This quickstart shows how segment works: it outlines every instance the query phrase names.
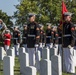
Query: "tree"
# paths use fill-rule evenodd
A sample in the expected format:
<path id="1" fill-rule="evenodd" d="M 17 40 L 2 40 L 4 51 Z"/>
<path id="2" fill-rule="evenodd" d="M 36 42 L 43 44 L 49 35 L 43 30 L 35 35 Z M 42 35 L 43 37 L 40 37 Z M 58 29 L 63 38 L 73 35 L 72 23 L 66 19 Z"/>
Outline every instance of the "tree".
<path id="1" fill-rule="evenodd" d="M 30 12 L 33 12 L 37 14 L 37 20 L 39 23 L 43 23 L 44 24 L 48 22 L 51 22 L 53 24 L 58 24 L 59 21 L 61 17 L 61 7 L 62 1 L 60 0 L 21 0 L 19 5 L 16 5 L 17 10 L 14 15 L 15 16 L 17 20 L 16 21 L 18 24 L 22 23 L 23 24 L 26 20 L 27 22 L 27 16 L 29 15 L 26 15 Z M 66 4 L 68 10 L 71 12 L 75 13 L 76 11 L 76 1 L 74 0 L 72 1 L 68 0 L 64 0 Z M 73 21 L 75 21 L 76 19 L 75 20 L 76 14 L 74 14 Z M 71 9 L 72 8 L 74 9 Z"/>
<path id="2" fill-rule="evenodd" d="M 2 19 L 6 25 L 12 25 L 13 24 L 11 20 L 10 21 L 11 17 L 12 16 L 8 16 L 4 11 L 3 13 L 1 9 L 0 11 L 0 19 Z"/>

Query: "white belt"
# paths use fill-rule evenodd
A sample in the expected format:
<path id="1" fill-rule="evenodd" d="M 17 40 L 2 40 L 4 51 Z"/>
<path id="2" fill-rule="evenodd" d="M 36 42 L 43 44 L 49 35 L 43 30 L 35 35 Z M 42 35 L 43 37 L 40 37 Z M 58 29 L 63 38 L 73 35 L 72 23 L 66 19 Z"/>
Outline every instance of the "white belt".
<path id="1" fill-rule="evenodd" d="M 57 37 L 60 38 L 62 37 Z"/>
<path id="2" fill-rule="evenodd" d="M 24 37 L 22 38 L 26 39 L 26 37 Z"/>
<path id="3" fill-rule="evenodd" d="M 17 38 L 12 38 L 15 39 L 19 39 Z"/>
<path id="4" fill-rule="evenodd" d="M 72 35 L 69 34 L 67 35 L 63 35 L 63 37 L 67 37 Z"/>
<path id="5" fill-rule="evenodd" d="M 51 38 L 51 36 L 46 36 L 46 38 Z"/>
<path id="6" fill-rule="evenodd" d="M 4 40 L 9 40 L 10 42 L 10 39 L 6 39 Z"/>
<path id="7" fill-rule="evenodd" d="M 28 35 L 28 37 L 35 37 L 35 35 Z"/>

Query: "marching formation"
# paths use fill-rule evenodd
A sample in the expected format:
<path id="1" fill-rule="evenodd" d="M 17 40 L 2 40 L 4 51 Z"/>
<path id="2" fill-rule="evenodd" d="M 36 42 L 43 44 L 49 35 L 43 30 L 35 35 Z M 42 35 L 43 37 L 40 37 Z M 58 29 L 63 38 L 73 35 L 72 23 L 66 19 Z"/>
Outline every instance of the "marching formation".
<path id="1" fill-rule="evenodd" d="M 36 17 L 36 15 L 32 13 L 30 13 L 28 17 L 29 17 L 29 23 L 24 25 L 23 28 L 22 34 L 19 30 L 18 27 L 15 26 L 13 31 L 13 35 L 11 35 L 11 33 L 3 22 L 4 21 L 0 20 L 0 27 L 1 31 L 3 29 L 2 35 L 1 35 L 4 42 L 4 47 L 7 54 L 8 49 L 10 48 L 11 42 L 12 40 L 12 43 L 15 49 L 15 56 L 19 56 L 19 48 L 21 47 L 25 47 L 26 51 L 29 55 L 29 64 L 30 66 L 34 66 L 38 69 L 36 70 L 40 70 L 39 63 L 40 60 L 39 59 L 38 51 L 40 51 L 41 57 L 39 58 L 42 58 L 42 51 L 44 47 L 51 49 L 52 47 L 55 51 L 55 55 L 57 55 L 61 56 L 62 61 L 63 65 L 63 67 L 62 65 L 64 71 L 64 68 L 68 74 L 69 73 L 75 73 L 75 68 L 76 64 L 75 59 L 76 61 L 76 50 L 75 52 L 76 48 L 75 46 L 76 40 L 75 42 L 76 38 L 76 27 L 71 21 L 72 15 L 73 14 L 69 12 L 65 12 L 63 16 L 64 20 L 63 24 L 61 26 L 63 27 L 57 26 L 52 26 L 52 24 L 50 23 L 46 23 L 47 27 L 45 31 L 44 29 L 44 25 L 43 24 L 39 24 L 35 21 Z M 64 67 L 65 64 L 65 68 Z"/>

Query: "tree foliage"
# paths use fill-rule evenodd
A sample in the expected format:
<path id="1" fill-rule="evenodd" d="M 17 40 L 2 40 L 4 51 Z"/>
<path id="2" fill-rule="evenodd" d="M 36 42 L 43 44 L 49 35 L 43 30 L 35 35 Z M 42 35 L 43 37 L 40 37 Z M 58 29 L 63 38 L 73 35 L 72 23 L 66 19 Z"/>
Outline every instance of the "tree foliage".
<path id="1" fill-rule="evenodd" d="M 27 16 L 28 13 L 33 12 L 37 14 L 37 20 L 39 23 L 43 23 L 44 24 L 48 22 L 50 22 L 54 24 L 57 24 L 59 21 L 61 17 L 61 11 L 62 7 L 61 4 L 62 6 L 62 1 L 60 0 L 20 0 L 20 4 L 18 5 L 16 5 L 17 10 L 14 14 L 14 16 L 16 19 L 17 24 L 21 24 L 22 22 L 22 24 L 27 21 L 27 17 L 28 15 Z M 76 1 L 74 0 L 72 1 L 68 0 L 64 0 L 65 4 L 66 4 L 67 8 L 69 11 L 74 13 L 73 21 L 75 22 L 76 18 L 75 19 L 76 16 L 75 12 L 76 14 Z"/>
<path id="2" fill-rule="evenodd" d="M 2 19 L 5 24 L 8 25 L 12 25 L 13 24 L 11 20 L 10 21 L 11 17 L 12 16 L 8 16 L 4 11 L 3 13 L 1 9 L 0 12 L 0 19 Z"/>

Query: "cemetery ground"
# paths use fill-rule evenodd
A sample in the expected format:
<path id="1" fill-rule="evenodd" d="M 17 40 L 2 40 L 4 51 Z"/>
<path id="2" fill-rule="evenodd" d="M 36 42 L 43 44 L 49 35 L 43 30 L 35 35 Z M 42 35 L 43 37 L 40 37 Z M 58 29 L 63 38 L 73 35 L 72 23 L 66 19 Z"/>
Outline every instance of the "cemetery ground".
<path id="1" fill-rule="evenodd" d="M 20 64 L 18 58 L 16 56 L 15 60 L 15 64 L 14 71 L 14 75 L 21 75 L 20 72 Z M 0 75 L 3 75 L 3 61 L 0 61 Z M 63 75 L 73 75 L 71 74 L 63 73 Z M 36 74 L 39 75 L 39 73 Z"/>

